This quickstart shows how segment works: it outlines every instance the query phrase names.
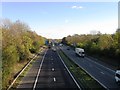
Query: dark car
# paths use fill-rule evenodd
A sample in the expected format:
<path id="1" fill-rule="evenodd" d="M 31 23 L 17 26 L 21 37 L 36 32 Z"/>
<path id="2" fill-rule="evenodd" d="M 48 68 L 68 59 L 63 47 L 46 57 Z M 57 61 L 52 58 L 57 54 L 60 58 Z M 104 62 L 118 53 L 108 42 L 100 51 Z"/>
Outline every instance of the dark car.
<path id="1" fill-rule="evenodd" d="M 51 47 L 51 45 L 48 45 L 49 50 Z"/>
<path id="2" fill-rule="evenodd" d="M 67 50 L 70 50 L 70 47 L 68 45 Z"/>

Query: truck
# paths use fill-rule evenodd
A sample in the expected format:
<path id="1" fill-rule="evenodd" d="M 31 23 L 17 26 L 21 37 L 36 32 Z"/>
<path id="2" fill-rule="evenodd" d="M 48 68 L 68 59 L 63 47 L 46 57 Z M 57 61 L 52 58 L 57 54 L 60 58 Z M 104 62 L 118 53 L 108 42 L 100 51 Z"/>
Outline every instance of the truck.
<path id="1" fill-rule="evenodd" d="M 75 48 L 75 53 L 81 57 L 83 57 L 84 59 L 85 53 L 84 49 L 80 48 Z"/>

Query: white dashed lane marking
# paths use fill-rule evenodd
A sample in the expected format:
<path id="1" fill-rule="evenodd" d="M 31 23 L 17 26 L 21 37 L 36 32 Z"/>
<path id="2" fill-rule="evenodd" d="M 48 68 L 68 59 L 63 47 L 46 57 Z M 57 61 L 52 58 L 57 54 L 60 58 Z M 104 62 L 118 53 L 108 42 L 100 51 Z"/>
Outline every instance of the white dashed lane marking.
<path id="1" fill-rule="evenodd" d="M 54 68 L 52 68 L 52 71 L 54 71 Z"/>
<path id="2" fill-rule="evenodd" d="M 54 82 L 56 82 L 56 78 L 55 77 L 53 78 Z"/>
<path id="3" fill-rule="evenodd" d="M 103 74 L 105 73 L 101 72 L 99 73 Z"/>
<path id="4" fill-rule="evenodd" d="M 35 90 L 38 80 L 38 76 L 39 77 L 42 65 L 47 52 L 47 50 L 44 55 L 40 64 L 38 72 L 34 83 L 33 90 Z"/>

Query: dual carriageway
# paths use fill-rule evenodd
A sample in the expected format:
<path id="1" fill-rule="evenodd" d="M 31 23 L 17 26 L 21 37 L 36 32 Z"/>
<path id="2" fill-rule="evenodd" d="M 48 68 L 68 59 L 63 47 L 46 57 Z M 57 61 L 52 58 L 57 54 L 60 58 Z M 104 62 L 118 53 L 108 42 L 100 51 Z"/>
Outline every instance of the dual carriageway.
<path id="1" fill-rule="evenodd" d="M 107 66 L 103 65 L 95 60 L 91 60 L 93 59 L 87 57 L 83 58 L 81 58 L 75 55 L 75 51 L 73 49 L 67 50 L 67 48 L 66 46 L 62 46 L 60 47 L 56 47 L 56 51 L 54 51 L 51 49 L 46 49 L 42 52 L 41 53 L 42 58 L 37 59 L 33 64 L 31 68 L 28 72 L 26 76 L 25 76 L 17 87 L 18 90 L 21 89 L 39 90 L 40 88 L 43 89 L 66 89 L 64 90 L 68 89 L 71 90 L 69 89 L 77 90 L 81 89 L 80 85 L 78 85 L 78 84 L 74 77 L 70 72 L 66 66 L 62 59 L 57 51 L 57 49 L 60 49 L 72 60 L 80 67 L 84 70 L 93 78 L 99 83 L 107 90 L 112 90 L 117 89 L 115 90 L 120 90 L 120 86 L 117 85 L 114 78 L 115 73 L 116 72 Z"/>

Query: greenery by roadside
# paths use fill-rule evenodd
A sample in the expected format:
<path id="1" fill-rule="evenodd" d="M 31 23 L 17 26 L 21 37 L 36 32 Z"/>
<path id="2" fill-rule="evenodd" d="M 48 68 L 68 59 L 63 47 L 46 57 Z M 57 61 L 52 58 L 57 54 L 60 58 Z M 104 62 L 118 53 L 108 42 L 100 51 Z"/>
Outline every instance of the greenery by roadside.
<path id="1" fill-rule="evenodd" d="M 84 89 L 95 89 L 99 90 L 97 89 L 104 90 L 104 88 L 96 81 L 89 75 L 76 64 L 68 57 L 66 55 L 63 51 L 62 53 L 62 50 L 59 50 L 59 53 L 62 58 L 70 71 L 74 76 L 78 82 L 80 86 Z"/>
<path id="2" fill-rule="evenodd" d="M 120 62 L 120 29 L 117 29 L 115 33 L 113 34 L 102 34 L 99 32 L 98 32 L 94 34 L 90 34 L 84 35 L 86 34 L 80 35 L 76 34 L 71 36 L 70 35 L 66 37 L 65 36 L 62 40 L 62 44 L 63 43 L 70 46 L 74 48 L 77 47 L 79 47 L 85 49 L 85 51 L 88 55 L 93 56 L 100 58 L 102 58 L 98 60 L 101 60 L 106 63 L 112 65 L 117 68 L 118 66 L 119 68 Z"/>
<path id="3" fill-rule="evenodd" d="M 20 20 L 15 21 L 17 22 L 11 22 L 11 21 L 7 19 L 2 19 L 4 20 L 1 20 L 0 28 L 0 32 L 2 32 L 2 40 L 1 38 L 2 44 L 2 88 L 6 89 L 11 82 L 14 78 L 18 72 L 20 68 L 22 68 L 25 64 L 31 60 L 31 57 L 33 57 L 33 54 L 38 53 L 39 48 L 44 45 L 44 42 L 45 38 L 36 34 L 35 32 L 31 31 L 30 27 L 25 23 L 20 21 Z"/>
<path id="4" fill-rule="evenodd" d="M 38 56 L 37 57 L 32 60 L 32 61 L 28 66 L 17 79 L 13 85 L 10 89 L 11 90 L 18 88 L 17 87 L 20 83 L 23 77 L 26 76 L 27 72 L 29 71 L 32 66 L 32 65 L 35 61 L 36 60 L 39 58 L 40 58 L 42 57 Z"/>

